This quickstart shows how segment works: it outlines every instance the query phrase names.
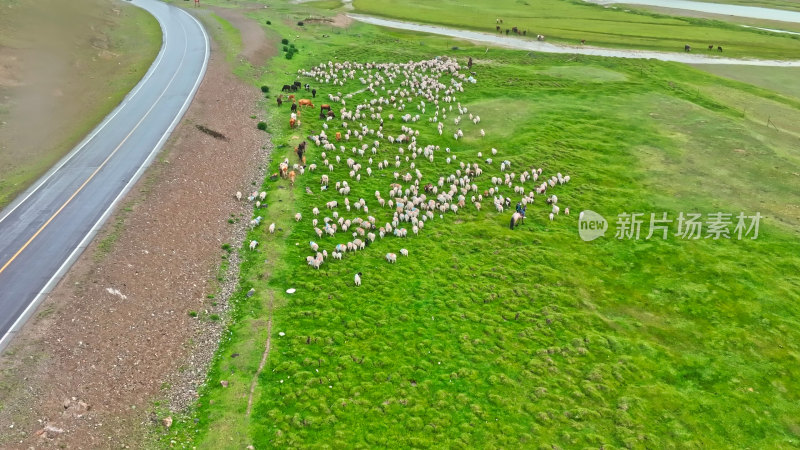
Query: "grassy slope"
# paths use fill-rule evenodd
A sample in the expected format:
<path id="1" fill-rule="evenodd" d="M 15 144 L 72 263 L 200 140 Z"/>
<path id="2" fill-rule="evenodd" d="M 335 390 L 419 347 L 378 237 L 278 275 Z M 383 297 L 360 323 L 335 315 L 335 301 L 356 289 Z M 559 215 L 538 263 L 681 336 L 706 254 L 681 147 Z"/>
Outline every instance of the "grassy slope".
<path id="1" fill-rule="evenodd" d="M 480 142 L 472 125 L 463 127 L 469 137 L 454 148 L 462 160 L 475 160 L 475 151 L 496 147 L 519 168 L 532 166 L 572 174 L 574 182 L 557 190 L 562 205 L 597 211 L 612 219 L 618 212 L 760 211 L 767 216 L 757 241 L 619 241 L 605 238 L 588 244 L 577 239 L 575 215 L 549 224 L 543 204 L 529 209 L 529 223 L 513 233 L 506 228 L 508 215 L 468 210 L 429 223 L 419 238 L 380 240 L 365 251 L 313 271 L 304 264 L 309 239 L 329 247 L 345 238 L 315 240 L 309 221 L 311 208 L 338 196 L 302 193 L 305 185 L 316 189 L 318 175 L 301 177 L 293 190 L 284 181 L 266 182 L 269 208 L 258 213 L 284 230 L 272 237 L 259 228 L 250 235 L 261 242 L 260 251 L 246 255 L 229 337 L 223 341 L 196 411 L 178 421 L 166 440 L 190 441 L 202 448 L 274 447 L 475 446 L 675 446 L 790 446 L 798 444 L 798 299 L 798 194 L 792 173 L 800 171 L 797 153 L 792 143 L 743 118 L 739 109 L 722 102 L 731 92 L 785 105 L 786 101 L 742 85 L 722 83 L 729 93 L 718 96 L 719 80 L 680 65 L 550 55 L 531 58 L 517 52 L 476 49 L 449 52 L 450 40 L 357 25 L 341 34 L 329 27 L 305 26 L 312 34 L 290 26 L 306 13 L 283 16 L 272 10 L 267 17 L 284 36 L 301 35 L 295 60 L 275 59 L 265 80 L 274 90 L 292 77 L 285 75 L 328 59 L 404 61 L 442 54 L 477 58 L 478 86 L 469 86 L 460 99 L 483 116 L 487 137 Z M 311 116 L 300 130 L 287 130 L 284 110 L 269 109 L 271 131 L 277 147 L 271 170 L 300 139 L 320 126 Z M 271 300 L 275 302 L 271 356 L 259 382 L 253 419 L 244 418 L 248 387 L 262 354 Z M 374 177 L 355 184 L 351 198 L 371 198 L 374 189 L 386 190 L 387 178 Z M 407 247 L 412 256 L 388 267 L 381 255 Z M 453 145 L 422 125 L 421 141 Z M 364 287 L 352 288 L 352 273 L 364 271 Z M 447 173 L 439 160 L 434 169 L 422 164 L 423 173 Z M 298 210 L 307 217 L 297 225 L 290 217 Z M 308 162 L 318 162 L 319 149 L 312 149 Z M 292 297 L 282 293 L 288 286 L 299 289 Z M 372 209 L 382 223 L 387 213 Z M 243 295 L 255 286 L 256 296 Z"/>
<path id="2" fill-rule="evenodd" d="M 112 59 L 96 56 L 97 49 L 90 47 L 88 42 L 72 54 L 74 74 L 66 74 L 67 77 L 79 78 L 59 101 L 73 105 L 69 115 L 58 119 L 59 128 L 44 147 L 9 149 L 19 152 L 12 161 L 0 168 L 0 208 L 7 204 L 68 152 L 120 102 L 144 75 L 157 55 L 161 44 L 161 29 L 154 17 L 143 10 L 120 2 L 75 2 L 76 8 L 86 5 L 92 9 L 85 12 L 92 19 L 88 23 L 105 36 L 109 44 L 108 50 L 117 56 Z M 24 48 L 24 42 L 18 42 L 14 33 L 20 31 L 9 25 L 2 37 L 3 43 L 10 46 L 20 45 Z M 120 14 L 109 14 L 107 9 L 112 7 L 120 9 Z M 62 36 L 62 39 L 69 40 L 70 36 Z M 124 64 L 120 64 L 119 59 L 125 60 Z M 7 19 L 14 18 L 10 14 Z"/>
<path id="3" fill-rule="evenodd" d="M 682 51 L 686 43 L 699 51 L 711 43 L 724 46 L 727 56 L 737 57 L 750 56 L 762 58 L 796 58 L 800 56 L 797 37 L 744 29 L 722 22 L 691 18 L 682 18 L 609 8 L 577 1 L 563 0 L 539 0 L 530 3 L 513 0 L 501 0 L 494 2 L 445 0 L 433 2 L 416 0 L 401 3 L 390 0 L 355 0 L 353 4 L 358 12 L 409 20 L 495 32 L 495 18 L 504 18 L 503 28 L 520 27 L 532 35 L 543 34 L 550 40 L 575 44 L 584 38 L 589 45 L 673 51 Z"/>
<path id="4" fill-rule="evenodd" d="M 767 67 L 745 66 L 703 65 L 697 65 L 695 67 L 713 74 L 751 84 L 767 89 L 775 91 L 784 95 L 800 99 L 800 83 L 795 82 L 800 78 L 800 68 L 777 68 Z"/>

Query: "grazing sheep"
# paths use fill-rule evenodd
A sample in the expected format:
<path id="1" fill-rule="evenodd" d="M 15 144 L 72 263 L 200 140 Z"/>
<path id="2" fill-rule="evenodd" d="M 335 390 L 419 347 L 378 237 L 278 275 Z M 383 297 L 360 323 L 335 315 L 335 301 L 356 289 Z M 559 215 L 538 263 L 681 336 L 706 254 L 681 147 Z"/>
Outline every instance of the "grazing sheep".
<path id="1" fill-rule="evenodd" d="M 404 248 L 401 248 L 400 250 L 400 254 L 403 256 L 408 257 L 408 250 Z"/>
<path id="2" fill-rule="evenodd" d="M 295 214 L 295 220 L 299 222 L 302 218 L 301 212 L 300 214 L 299 212 Z"/>
<path id="3" fill-rule="evenodd" d="M 396 261 L 397 255 L 393 253 L 387 253 L 385 256 L 386 260 L 390 263 L 395 263 Z"/>
<path id="4" fill-rule="evenodd" d="M 361 277 L 362 273 L 360 272 L 356 274 L 355 274 L 354 278 L 355 286 L 361 286 Z"/>
<path id="5" fill-rule="evenodd" d="M 269 233 L 272 234 L 275 232 L 275 223 L 271 223 L 271 225 L 269 227 Z"/>
<path id="6" fill-rule="evenodd" d="M 249 244 L 249 249 L 251 250 L 255 250 L 256 246 L 258 245 L 258 241 L 255 240 L 251 240 Z"/>
<path id="7" fill-rule="evenodd" d="M 235 198 L 239 201 L 241 201 L 242 197 L 242 193 L 239 191 L 237 191 L 235 195 Z"/>

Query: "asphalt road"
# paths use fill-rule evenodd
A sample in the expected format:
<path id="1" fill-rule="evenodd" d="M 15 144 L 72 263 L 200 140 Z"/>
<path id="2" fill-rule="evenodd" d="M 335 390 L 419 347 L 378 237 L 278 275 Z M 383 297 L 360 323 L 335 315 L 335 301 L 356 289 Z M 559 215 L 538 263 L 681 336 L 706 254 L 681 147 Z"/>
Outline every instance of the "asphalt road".
<path id="1" fill-rule="evenodd" d="M 132 3 L 150 12 L 160 23 L 163 34 L 162 48 L 147 74 L 115 110 L 73 150 L 13 203 L 0 213 L 0 337 L 0 351 L 4 348 L 89 243 L 118 202 L 133 185 L 158 152 L 187 109 L 205 73 L 210 48 L 207 35 L 198 21 L 181 9 L 153 0 L 133 0 Z"/>

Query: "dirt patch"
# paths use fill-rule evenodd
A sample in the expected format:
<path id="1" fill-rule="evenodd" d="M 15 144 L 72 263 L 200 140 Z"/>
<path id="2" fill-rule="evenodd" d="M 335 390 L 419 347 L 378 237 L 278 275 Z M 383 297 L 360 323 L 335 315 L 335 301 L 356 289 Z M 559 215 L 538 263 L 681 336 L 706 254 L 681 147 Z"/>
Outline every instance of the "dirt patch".
<path id="1" fill-rule="evenodd" d="M 149 423 L 161 423 L 162 417 L 151 416 L 152 400 L 168 396 L 188 402 L 196 398 L 196 389 L 203 381 L 222 328 L 215 315 L 225 316 L 225 295 L 235 288 L 236 261 L 221 287 L 217 279 L 221 257 L 231 257 L 220 247 L 227 242 L 235 249 L 242 241 L 251 211 L 249 203 L 235 201 L 235 191 L 247 192 L 260 182 L 262 166 L 270 148 L 267 135 L 256 129 L 256 120 L 248 118 L 257 113 L 260 91 L 233 76 L 222 55 L 213 50 L 206 76 L 185 118 L 161 154 L 92 243 L 0 359 L 0 447 L 124 448 L 148 446 L 142 439 Z M 196 124 L 202 124 L 229 138 L 227 142 L 197 130 Z"/>
<path id="2" fill-rule="evenodd" d="M 331 18 L 308 18 L 303 20 L 303 22 L 308 23 L 324 23 L 332 25 L 341 28 L 345 28 L 349 26 L 353 23 L 353 19 L 352 19 L 345 14 L 339 14 Z"/>
<path id="3" fill-rule="evenodd" d="M 266 34 L 260 25 L 254 20 L 249 18 L 244 15 L 247 10 L 210 6 L 209 9 L 239 30 L 242 40 L 243 49 L 240 55 L 246 59 L 252 65 L 256 67 L 264 65 L 267 59 L 275 54 L 276 48 L 274 43 L 268 39 Z"/>

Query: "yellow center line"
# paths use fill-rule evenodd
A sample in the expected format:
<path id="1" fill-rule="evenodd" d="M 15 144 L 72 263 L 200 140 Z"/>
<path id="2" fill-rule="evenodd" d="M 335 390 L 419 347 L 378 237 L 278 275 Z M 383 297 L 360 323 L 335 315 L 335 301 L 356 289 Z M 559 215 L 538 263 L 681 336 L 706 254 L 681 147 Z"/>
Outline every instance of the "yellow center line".
<path id="1" fill-rule="evenodd" d="M 82 190 L 109 161 L 139 127 L 152 111 L 167 91 L 172 84 L 183 64 L 188 48 L 188 40 L 185 44 L 184 51 L 179 64 L 168 84 L 142 117 L 119 144 L 70 197 L 66 201 L 33 235 L 0 269 L 0 275 L 30 244 L 60 213 Z"/>
<path id="2" fill-rule="evenodd" d="M 82 190 L 110 160 L 138 128 L 152 110 L 155 105 L 161 97 L 160 96 L 147 112 L 136 125 L 120 143 L 83 183 L 34 234 L 0 269 L 0 275 L 31 243 L 60 213 Z"/>

